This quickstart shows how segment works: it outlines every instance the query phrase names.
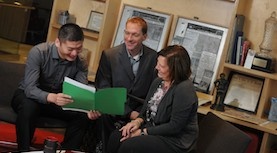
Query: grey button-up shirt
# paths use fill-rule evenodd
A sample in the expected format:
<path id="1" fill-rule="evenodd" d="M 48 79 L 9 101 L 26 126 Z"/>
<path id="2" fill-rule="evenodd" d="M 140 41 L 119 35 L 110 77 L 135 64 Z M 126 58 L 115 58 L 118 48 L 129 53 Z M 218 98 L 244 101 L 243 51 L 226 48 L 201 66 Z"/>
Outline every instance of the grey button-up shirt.
<path id="1" fill-rule="evenodd" d="M 58 93 L 62 92 L 62 85 L 65 76 L 66 76 L 80 82 L 87 84 L 87 75 L 88 71 L 87 66 L 84 61 L 80 60 L 78 56 L 75 61 L 70 62 L 59 58 L 58 50 L 54 43 L 43 43 L 33 47 L 30 51 L 27 60 L 25 70 L 25 75 L 23 79 L 19 85 L 19 89 L 23 89 L 27 97 L 35 100 L 41 103 L 47 103 L 47 95 L 50 93 Z"/>

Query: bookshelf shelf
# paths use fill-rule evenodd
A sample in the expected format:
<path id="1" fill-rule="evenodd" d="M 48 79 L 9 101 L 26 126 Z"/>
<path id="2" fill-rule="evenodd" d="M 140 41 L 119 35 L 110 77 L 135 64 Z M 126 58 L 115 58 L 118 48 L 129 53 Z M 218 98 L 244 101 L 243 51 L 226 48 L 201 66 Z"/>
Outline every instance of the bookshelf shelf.
<path id="1" fill-rule="evenodd" d="M 268 73 L 256 70 L 250 69 L 245 68 L 242 66 L 237 65 L 228 63 L 224 63 L 224 67 L 230 69 L 230 70 L 240 72 L 246 74 L 255 76 L 261 78 L 266 78 L 270 79 L 275 80 L 277 81 L 277 73 Z"/>
<path id="2" fill-rule="evenodd" d="M 99 37 L 99 33 L 91 31 L 84 29 L 83 30 L 85 38 L 86 37 L 94 40 L 97 41 Z M 52 27 L 56 29 L 58 29 L 62 26 L 58 24 L 53 23 L 55 24 L 52 24 Z"/>

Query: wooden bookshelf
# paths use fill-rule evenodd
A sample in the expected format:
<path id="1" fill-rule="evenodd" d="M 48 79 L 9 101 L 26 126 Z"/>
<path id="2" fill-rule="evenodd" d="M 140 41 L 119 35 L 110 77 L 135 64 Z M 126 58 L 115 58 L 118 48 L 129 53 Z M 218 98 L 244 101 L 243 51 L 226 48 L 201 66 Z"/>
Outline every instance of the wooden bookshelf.
<path id="1" fill-rule="evenodd" d="M 83 1 L 75 0 L 54 0 L 51 14 L 50 25 L 48 31 L 47 41 L 53 41 L 57 38 L 58 29 L 62 26 L 58 24 L 59 13 L 62 11 L 68 10 L 69 14 L 75 16 L 76 22 L 79 26 L 83 28 L 84 33 L 85 37 L 83 48 L 89 50 L 90 54 L 89 69 L 89 79 L 94 82 L 94 75 L 90 74 L 95 74 L 98 67 L 98 63 L 100 58 L 101 52 L 105 49 L 110 48 L 111 43 L 116 24 L 117 18 L 119 11 L 121 0 L 81 0 Z M 95 11 L 103 13 L 103 17 L 101 29 L 98 33 L 91 30 L 86 29 L 87 24 L 91 11 Z"/>
<path id="2" fill-rule="evenodd" d="M 99 38 L 99 33 L 95 32 L 85 29 L 83 29 L 84 35 L 86 37 L 89 39 L 91 39 L 97 41 Z M 60 24 L 54 23 L 51 25 L 53 28 L 59 29 L 61 26 Z"/>

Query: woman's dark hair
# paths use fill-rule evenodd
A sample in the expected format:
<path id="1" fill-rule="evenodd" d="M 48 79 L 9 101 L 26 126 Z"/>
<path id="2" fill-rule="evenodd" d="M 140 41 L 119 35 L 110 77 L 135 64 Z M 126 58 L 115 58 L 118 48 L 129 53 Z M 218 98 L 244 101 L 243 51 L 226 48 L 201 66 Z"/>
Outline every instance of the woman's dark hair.
<path id="1" fill-rule="evenodd" d="M 191 74 L 191 61 L 189 55 L 187 51 L 184 47 L 177 45 L 171 45 L 173 46 L 169 46 L 163 49 L 159 52 L 158 51 L 158 56 L 162 56 L 166 58 L 167 59 L 167 63 L 169 67 L 169 72 L 171 80 L 172 81 L 174 81 L 174 84 L 177 84 L 185 80 L 189 79 L 189 78 Z"/>
<path id="2" fill-rule="evenodd" d="M 84 35 L 82 30 L 77 24 L 71 23 L 66 23 L 68 24 L 64 24 L 60 29 L 58 34 L 58 38 L 61 42 L 70 41 L 83 41 L 84 39 Z"/>

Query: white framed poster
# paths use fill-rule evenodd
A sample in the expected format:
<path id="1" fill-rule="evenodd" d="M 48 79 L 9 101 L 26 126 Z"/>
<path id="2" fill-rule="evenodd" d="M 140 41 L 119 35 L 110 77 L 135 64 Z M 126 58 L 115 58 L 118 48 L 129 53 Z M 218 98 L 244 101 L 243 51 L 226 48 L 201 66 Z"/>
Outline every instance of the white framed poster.
<path id="1" fill-rule="evenodd" d="M 155 11 L 151 9 L 148 9 L 140 8 L 129 5 L 124 4 L 123 7 L 121 17 L 115 34 L 114 41 L 111 46 L 116 46 L 120 44 L 124 43 L 124 31 L 126 22 L 130 17 L 137 16 L 141 17 L 147 22 L 148 30 L 147 35 L 148 35 L 147 39 L 142 43 L 156 51 L 160 51 L 167 44 L 168 34 L 170 29 L 172 17 L 172 15 Z"/>
<path id="2" fill-rule="evenodd" d="M 175 30 L 173 35 L 172 40 L 169 40 L 170 44 L 172 45 L 176 44 L 181 45 L 186 48 L 190 56 L 191 60 L 191 65 L 192 73 L 191 78 L 193 81 L 195 86 L 199 91 L 206 92 L 210 92 L 214 85 L 214 81 L 216 80 L 217 72 L 223 50 L 227 35 L 228 29 L 226 28 L 193 20 L 178 16 L 177 22 Z"/>

